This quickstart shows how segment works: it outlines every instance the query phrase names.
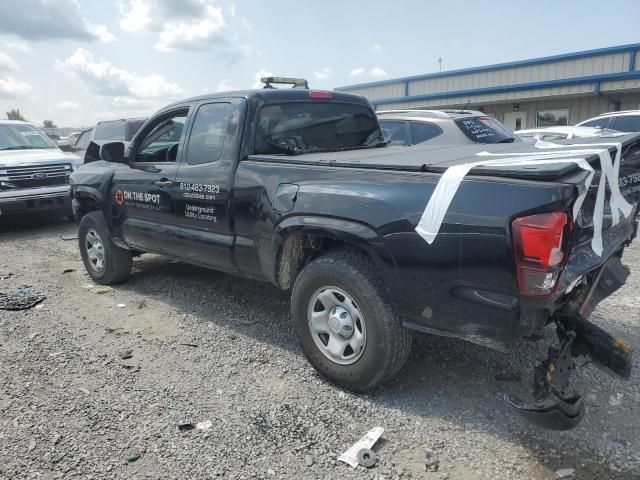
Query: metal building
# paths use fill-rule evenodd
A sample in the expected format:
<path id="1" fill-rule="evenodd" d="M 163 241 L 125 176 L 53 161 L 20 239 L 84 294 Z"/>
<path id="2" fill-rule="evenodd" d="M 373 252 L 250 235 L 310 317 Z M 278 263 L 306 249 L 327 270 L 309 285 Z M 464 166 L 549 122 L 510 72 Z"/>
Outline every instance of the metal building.
<path id="1" fill-rule="evenodd" d="M 335 89 L 365 96 L 380 110 L 415 108 L 448 108 L 465 106 L 469 102 L 469 108 L 477 109 L 493 115 L 514 130 L 538 126 L 561 125 L 572 125 L 586 119 L 608 111 L 640 109 L 640 44 L 631 44 L 520 61 L 400 78 L 343 87 Z"/>

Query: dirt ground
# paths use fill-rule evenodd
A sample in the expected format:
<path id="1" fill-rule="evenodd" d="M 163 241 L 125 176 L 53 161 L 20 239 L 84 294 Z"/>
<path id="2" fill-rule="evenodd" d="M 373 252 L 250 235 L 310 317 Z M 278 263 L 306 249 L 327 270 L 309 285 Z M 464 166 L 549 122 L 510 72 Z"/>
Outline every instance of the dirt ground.
<path id="1" fill-rule="evenodd" d="M 111 289 L 98 288 L 84 272 L 76 241 L 61 238 L 76 233 L 74 224 L 58 222 L 30 222 L 22 225 L 0 224 L 0 292 L 13 293 L 22 285 L 47 296 L 40 307 L 16 312 L 0 310 L 0 478 L 328 478 L 382 479 L 399 478 L 455 479 L 554 479 L 562 468 L 575 479 L 640 479 L 640 386 L 637 357 L 631 382 L 613 379 L 589 365 L 580 370 L 575 384 L 586 395 L 587 417 L 576 430 L 561 433 L 539 430 L 526 424 L 503 400 L 504 393 L 526 393 L 534 364 L 545 354 L 547 343 L 523 341 L 507 354 L 456 340 L 417 335 L 409 363 L 396 380 L 366 395 L 356 395 L 325 382 L 307 363 L 289 327 L 288 294 L 276 288 L 154 256 L 136 258 L 132 279 Z M 636 351 L 640 346 L 640 246 L 629 248 L 624 260 L 634 271 L 627 285 L 599 306 L 592 319 L 629 342 Z M 339 455 L 374 425 L 386 429 L 376 448 L 379 459 L 377 467 L 354 469 L 336 460 Z M 510 380 L 497 380 L 494 376 L 506 372 Z"/>

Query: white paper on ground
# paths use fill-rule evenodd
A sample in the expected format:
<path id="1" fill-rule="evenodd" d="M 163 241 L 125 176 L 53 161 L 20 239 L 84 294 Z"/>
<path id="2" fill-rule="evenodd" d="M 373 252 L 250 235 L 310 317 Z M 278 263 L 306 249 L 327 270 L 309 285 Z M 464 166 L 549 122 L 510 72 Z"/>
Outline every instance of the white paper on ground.
<path id="1" fill-rule="evenodd" d="M 371 449 L 385 430 L 381 427 L 375 427 L 368 432 L 345 452 L 338 458 L 338 460 L 348 464 L 355 469 L 358 465 L 357 454 L 361 449 Z"/>
<path id="2" fill-rule="evenodd" d="M 594 235 L 591 245 L 596 254 L 603 255 L 602 232 L 606 184 L 609 183 L 611 193 L 609 201 L 612 213 L 612 220 L 614 225 L 618 224 L 620 212 L 627 218 L 634 208 L 625 200 L 620 191 L 618 181 L 622 147 L 621 143 L 609 143 L 560 145 L 539 140 L 534 146 L 538 149 L 557 149 L 553 151 L 544 151 L 528 153 L 515 153 L 507 154 L 480 152 L 477 156 L 492 157 L 506 157 L 494 160 L 486 160 L 450 167 L 442 175 L 429 200 L 415 231 L 430 245 L 435 240 L 449 207 L 462 181 L 472 168 L 483 166 L 527 166 L 548 163 L 574 163 L 589 173 L 585 181 L 583 190 L 574 203 L 573 212 L 574 219 L 577 217 L 593 179 L 595 172 L 585 158 L 565 158 L 572 155 L 599 155 L 601 167 L 601 175 L 597 193 L 593 217 Z M 592 147 L 617 147 L 616 159 L 612 162 L 608 148 L 594 148 Z"/>

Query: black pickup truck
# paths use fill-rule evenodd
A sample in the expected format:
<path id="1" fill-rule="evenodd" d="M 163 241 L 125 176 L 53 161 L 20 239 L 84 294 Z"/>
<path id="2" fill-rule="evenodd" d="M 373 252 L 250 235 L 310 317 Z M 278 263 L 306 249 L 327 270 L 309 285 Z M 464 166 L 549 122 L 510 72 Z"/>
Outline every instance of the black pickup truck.
<path id="1" fill-rule="evenodd" d="M 457 337 L 502 351 L 519 338 L 541 339 L 544 326 L 554 325 L 559 339 L 534 374 L 534 396 L 530 402 L 508 399 L 524 416 L 538 425 L 555 429 L 573 428 L 583 416 L 583 400 L 568 385 L 574 357 L 586 355 L 609 372 L 628 379 L 632 354 L 627 345 L 586 320 L 597 303 L 624 284 L 630 271 L 621 263 L 622 253 L 635 236 L 640 177 L 640 136 L 634 135 L 592 139 L 581 145 L 509 144 L 399 148 L 387 146 L 370 103 L 360 96 L 301 88 L 267 89 L 206 95 L 172 104 L 151 117 L 129 144 L 115 142 L 99 145 L 100 159 L 80 167 L 71 177 L 73 204 L 79 222 L 79 246 L 87 271 L 96 282 L 110 284 L 124 281 L 130 273 L 132 257 L 148 251 L 272 284 L 291 291 L 291 310 L 295 331 L 310 363 L 330 380 L 357 391 L 367 390 L 397 374 L 409 355 L 412 331 Z"/>

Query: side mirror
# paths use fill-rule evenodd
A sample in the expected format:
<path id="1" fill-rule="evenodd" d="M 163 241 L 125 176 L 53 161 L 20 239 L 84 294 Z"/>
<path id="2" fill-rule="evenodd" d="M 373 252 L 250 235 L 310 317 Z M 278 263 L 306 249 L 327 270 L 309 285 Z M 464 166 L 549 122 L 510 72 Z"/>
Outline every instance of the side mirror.
<path id="1" fill-rule="evenodd" d="M 103 144 L 100 148 L 99 154 L 100 160 L 103 160 L 114 163 L 126 163 L 125 155 L 125 146 L 123 142 L 112 142 Z"/>

